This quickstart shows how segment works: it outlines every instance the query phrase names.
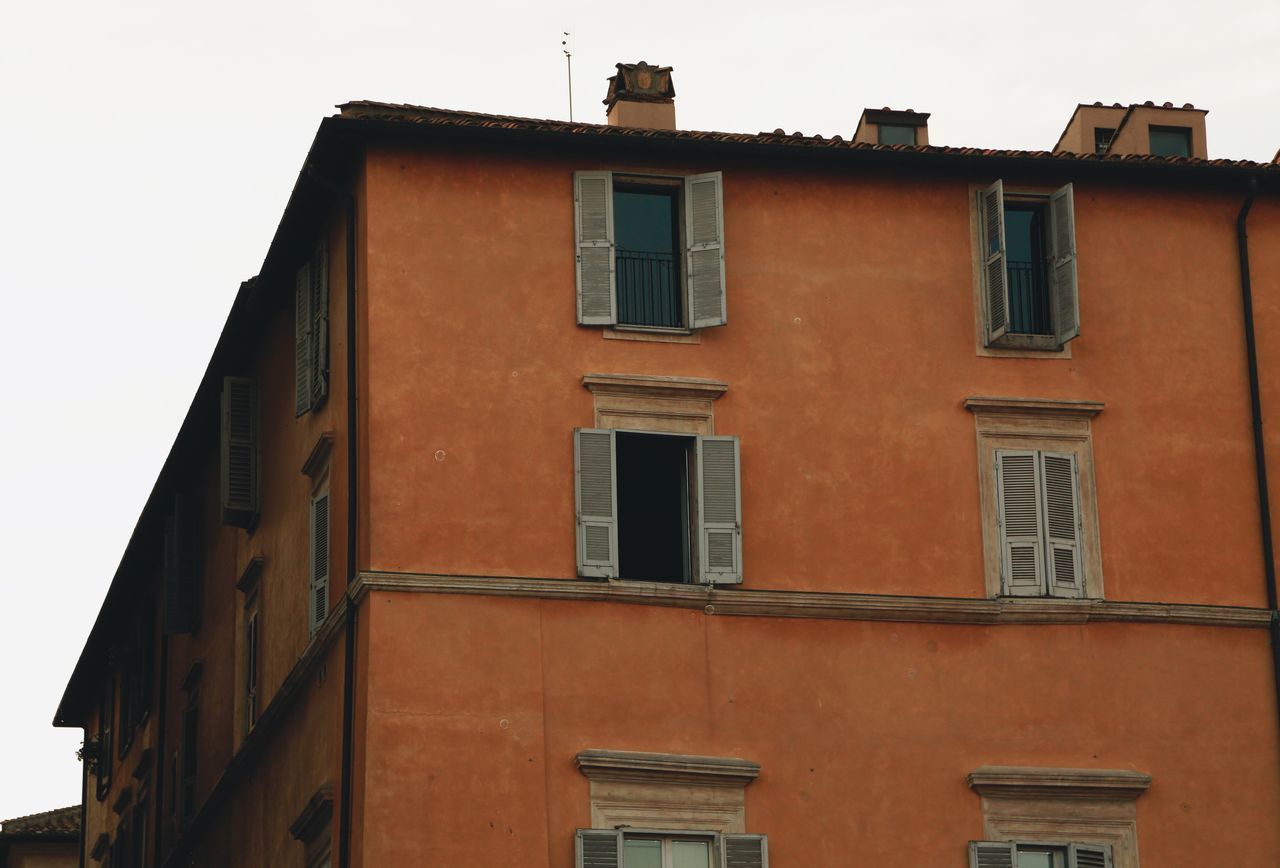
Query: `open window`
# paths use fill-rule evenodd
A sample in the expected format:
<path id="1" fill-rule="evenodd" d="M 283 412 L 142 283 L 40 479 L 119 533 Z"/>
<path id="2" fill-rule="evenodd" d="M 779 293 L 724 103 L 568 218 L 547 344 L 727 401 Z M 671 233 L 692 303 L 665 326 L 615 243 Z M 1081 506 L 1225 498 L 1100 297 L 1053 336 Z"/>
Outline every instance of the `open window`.
<path id="1" fill-rule="evenodd" d="M 978 206 L 981 247 L 981 275 L 986 345 L 992 347 L 1057 350 L 1080 334 L 1072 184 L 1068 184 L 1049 196 L 1007 193 L 999 180 L 978 195 Z"/>
<path id="2" fill-rule="evenodd" d="M 1112 868 L 1111 847 L 1103 844 L 1017 842 L 970 842 L 970 868 Z"/>
<path id="3" fill-rule="evenodd" d="M 580 868 L 694 868 L 768 868 L 767 838 L 762 835 L 730 834 L 721 833 L 711 834 L 633 830 L 629 828 L 614 830 L 578 829 L 576 837 L 576 865 Z"/>
<path id="4" fill-rule="evenodd" d="M 738 440 L 733 437 L 662 434 L 604 429 L 577 429 L 575 435 L 578 571 L 581 576 L 675 582 L 741 583 L 741 539 Z"/>
<path id="5" fill-rule="evenodd" d="M 723 228 L 722 177 L 719 172 L 676 178 L 617 174 L 610 172 L 576 172 L 575 181 L 576 269 L 579 324 L 588 325 L 613 325 L 660 330 L 686 330 L 722 325 L 726 323 Z"/>

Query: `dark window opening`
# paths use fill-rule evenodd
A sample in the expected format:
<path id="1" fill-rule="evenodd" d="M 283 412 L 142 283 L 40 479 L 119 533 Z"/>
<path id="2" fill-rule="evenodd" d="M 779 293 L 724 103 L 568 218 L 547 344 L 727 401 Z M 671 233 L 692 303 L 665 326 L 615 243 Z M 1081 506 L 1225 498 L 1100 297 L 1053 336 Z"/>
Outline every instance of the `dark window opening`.
<path id="1" fill-rule="evenodd" d="M 1155 156 L 1189 157 L 1191 153 L 1191 133 L 1190 128 L 1150 126 L 1149 133 L 1151 154 Z"/>
<path id="2" fill-rule="evenodd" d="M 182 724 L 182 764 L 181 794 L 182 817 L 185 821 L 194 814 L 195 810 L 198 740 L 198 707 L 193 704 L 183 711 Z"/>
<path id="3" fill-rule="evenodd" d="M 619 569 L 621 578 L 669 582 L 690 580 L 690 456 L 692 440 L 685 437 L 618 432 L 616 446 Z"/>
<path id="4" fill-rule="evenodd" d="M 613 190 L 613 207 L 616 250 L 617 319 L 620 324 L 675 328 L 683 327 L 684 320 L 678 264 L 679 238 L 679 200 L 681 188 L 677 186 L 629 185 L 618 183 Z"/>
<path id="5" fill-rule="evenodd" d="M 888 145 L 916 145 L 916 127 L 908 125 L 880 124 L 878 128 L 878 143 Z"/>
<path id="6" fill-rule="evenodd" d="M 1095 128 L 1094 133 L 1094 146 L 1096 154 L 1105 154 L 1116 132 L 1116 128 Z"/>
<path id="7" fill-rule="evenodd" d="M 1008 282 L 1010 332 L 1024 334 L 1054 334 L 1046 262 L 1047 210 L 1043 204 L 1018 202 L 1005 204 L 1006 265 Z"/>

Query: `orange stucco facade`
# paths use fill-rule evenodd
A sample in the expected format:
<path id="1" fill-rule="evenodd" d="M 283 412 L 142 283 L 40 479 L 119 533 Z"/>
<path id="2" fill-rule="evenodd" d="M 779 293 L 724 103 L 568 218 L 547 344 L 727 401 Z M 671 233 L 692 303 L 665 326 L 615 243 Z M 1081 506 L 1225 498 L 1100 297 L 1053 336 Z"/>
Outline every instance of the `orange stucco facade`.
<path id="1" fill-rule="evenodd" d="M 100 800 L 88 776 L 85 852 L 119 827 L 117 804 L 148 790 L 161 804 L 145 865 L 308 865 L 313 818 L 337 865 L 574 866 L 576 830 L 596 823 L 595 786 L 574 761 L 584 749 L 751 760 L 760 773 L 743 787 L 742 829 L 767 836 L 771 866 L 966 866 L 969 841 L 991 837 L 995 810 L 967 779 L 984 766 L 1147 774 L 1115 866 L 1280 865 L 1280 736 L 1254 458 L 1236 223 L 1247 189 L 1236 175 L 1138 169 L 1102 174 L 1065 157 L 1013 160 L 976 156 L 948 163 L 816 158 L 801 150 L 640 146 L 620 137 L 392 132 L 379 127 L 342 151 L 341 196 L 288 214 L 257 285 L 252 326 L 219 365 L 261 383 L 262 511 L 251 531 L 219 522 L 216 417 L 168 474 L 202 495 L 203 620 L 195 633 L 156 638 L 156 701 Z M 724 587 L 577 577 L 573 429 L 596 426 L 596 399 L 582 377 L 600 373 L 718 381 L 713 432 L 740 438 L 741 584 Z M 574 172 L 597 170 L 670 177 L 722 172 L 726 325 L 665 339 L 576 322 Z M 987 463 L 966 400 L 974 395 L 1102 404 L 1089 423 L 1102 590 L 1082 600 L 1010 599 L 988 589 L 980 477 Z M 984 352 L 975 194 L 1000 178 L 1006 189 L 1042 193 L 1073 185 L 1081 335 L 1059 352 Z M 292 270 L 317 232 L 328 237 L 330 388 L 322 407 L 295 417 Z M 1273 176 L 1259 191 L 1248 224 L 1263 408 L 1280 408 L 1280 199 Z M 307 629 L 308 499 L 317 484 L 310 456 L 327 433 L 332 520 L 328 617 L 317 631 Z M 184 710 L 194 694 L 201 708 L 195 804 L 189 818 L 170 807 Z M 260 716 L 246 733 L 244 619 L 251 601 L 259 614 Z M 65 720 L 97 732 L 95 688 L 84 687 L 86 712 Z M 255 556 L 264 559 L 251 592 L 236 585 Z M 147 582 L 161 612 L 159 564 L 151 558 Z M 1280 421 L 1268 427 L 1267 454 L 1280 456 Z"/>

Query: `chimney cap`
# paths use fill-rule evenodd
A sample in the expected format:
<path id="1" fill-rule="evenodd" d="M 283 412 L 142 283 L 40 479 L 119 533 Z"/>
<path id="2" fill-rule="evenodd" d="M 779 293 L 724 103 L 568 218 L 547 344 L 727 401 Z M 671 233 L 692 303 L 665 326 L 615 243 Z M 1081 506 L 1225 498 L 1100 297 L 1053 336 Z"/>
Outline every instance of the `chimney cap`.
<path id="1" fill-rule="evenodd" d="M 634 64 L 616 63 L 617 73 L 608 78 L 609 86 L 607 95 L 603 102 L 608 108 L 612 108 L 615 102 L 622 100 L 640 102 L 673 102 L 675 93 L 671 75 L 672 67 L 660 67 L 651 65 L 642 60 Z"/>

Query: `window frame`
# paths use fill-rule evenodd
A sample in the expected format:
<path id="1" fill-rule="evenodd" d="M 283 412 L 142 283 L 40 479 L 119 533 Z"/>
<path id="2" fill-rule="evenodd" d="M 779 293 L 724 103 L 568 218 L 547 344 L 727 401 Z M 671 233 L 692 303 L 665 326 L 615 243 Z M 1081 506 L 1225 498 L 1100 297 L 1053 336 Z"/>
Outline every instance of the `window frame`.
<path id="1" fill-rule="evenodd" d="M 693 841 L 706 842 L 708 846 L 708 868 L 718 868 L 721 856 L 720 835 L 714 832 L 633 829 L 629 828 L 622 830 L 623 861 L 625 865 L 625 850 L 627 841 L 646 840 L 655 840 L 661 842 L 661 868 L 673 868 L 671 845 L 676 841 Z"/>
<path id="2" fill-rule="evenodd" d="M 1174 158 L 1185 159 L 1194 156 L 1194 147 L 1193 130 L 1189 126 L 1148 124 L 1148 152 L 1153 156 L 1165 158 Z M 1157 154 L 1154 145 L 1154 137 L 1156 133 L 1163 134 L 1175 133 L 1185 138 L 1186 154 L 1171 154 L 1165 153 Z"/>
<path id="3" fill-rule="evenodd" d="M 619 330 L 678 335 L 693 334 L 688 306 L 687 276 L 684 269 L 685 250 L 687 245 L 686 230 L 685 182 L 683 177 L 655 174 L 638 174 L 622 172 L 613 172 L 611 178 L 610 197 L 617 193 L 620 186 L 624 188 L 623 192 L 646 192 L 646 188 L 659 188 L 667 191 L 673 200 L 674 211 L 673 254 L 673 267 L 680 313 L 681 326 L 661 326 L 621 322 L 620 286 L 615 279 L 614 300 L 615 322 L 611 327 Z M 618 248 L 617 241 L 616 207 L 613 225 L 614 238 L 615 274 Z"/>
<path id="4" fill-rule="evenodd" d="M 1105 598 L 1101 559 L 1098 511 L 1090 420 L 1105 406 L 1097 402 L 1035 399 L 969 397 L 964 406 L 975 415 L 980 507 L 983 535 L 984 569 L 984 590 L 989 599 L 1017 596 L 1021 599 L 1087 602 Z M 997 451 L 1034 451 L 1071 454 L 1076 461 L 1079 534 L 1078 547 L 1082 596 L 1078 598 L 1047 595 L 1030 597 L 1010 594 L 1006 587 L 1001 567 L 1004 555 L 999 516 L 999 505 L 995 464 Z"/>
<path id="5" fill-rule="evenodd" d="M 973 253 L 971 270 L 976 354 L 981 357 L 1005 357 L 1071 360 L 1074 338 L 1059 343 L 1056 334 L 1037 334 L 1007 333 L 995 339 L 990 338 L 986 275 L 987 241 L 983 224 L 983 195 L 991 184 L 970 184 L 969 188 L 970 238 Z M 1046 212 L 1044 223 L 1044 248 L 1046 252 L 1046 270 L 1050 273 L 1053 267 L 1051 237 L 1054 228 L 1051 205 L 1051 198 L 1065 187 L 1020 184 L 1012 188 L 1004 188 L 1002 183 L 1002 201 L 1043 206 Z M 1046 277 L 1049 283 L 1050 306 L 1054 309 L 1055 329 L 1057 299 L 1051 273 Z M 1078 237 L 1073 212 L 1072 223 L 1072 238 Z"/>

